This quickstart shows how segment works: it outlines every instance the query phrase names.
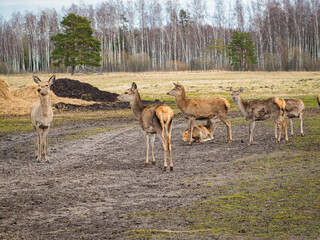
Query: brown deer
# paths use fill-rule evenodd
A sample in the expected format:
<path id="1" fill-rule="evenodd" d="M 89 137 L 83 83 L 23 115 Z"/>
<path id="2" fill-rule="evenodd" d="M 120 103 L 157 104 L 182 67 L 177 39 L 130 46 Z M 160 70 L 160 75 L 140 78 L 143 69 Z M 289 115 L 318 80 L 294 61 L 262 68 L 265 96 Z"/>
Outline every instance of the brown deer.
<path id="1" fill-rule="evenodd" d="M 135 116 L 144 132 L 146 143 L 146 156 L 145 165 L 149 164 L 148 156 L 149 158 L 149 134 L 151 134 L 151 142 L 152 164 L 155 164 L 154 151 L 154 147 L 155 135 L 158 135 L 162 143 L 164 150 L 164 160 L 163 171 L 166 171 L 167 167 L 167 153 L 169 150 L 170 166 L 170 171 L 173 171 L 173 164 L 171 154 L 171 144 L 170 142 L 172 126 L 172 119 L 174 114 L 172 109 L 168 106 L 163 104 L 155 106 L 144 106 L 140 97 L 137 87 L 136 83 L 133 82 L 131 88 L 126 91 L 121 95 L 118 96 L 117 100 L 124 102 L 129 102 L 132 110 Z M 165 138 L 164 131 L 167 133 Z"/>
<path id="2" fill-rule="evenodd" d="M 41 145 L 42 147 L 42 153 L 44 153 L 46 162 L 49 162 L 48 153 L 48 136 L 51 123 L 53 119 L 53 113 L 51 105 L 50 92 L 50 86 L 54 83 L 55 79 L 55 75 L 52 75 L 48 81 L 41 81 L 37 76 L 33 76 L 34 81 L 38 84 L 38 91 L 40 95 L 40 101 L 33 103 L 30 109 L 31 121 L 37 134 L 38 140 L 38 144 L 37 159 L 39 163 L 41 160 Z"/>
<path id="3" fill-rule="evenodd" d="M 212 119 L 208 119 L 206 124 L 204 125 L 194 125 L 192 139 L 193 142 L 203 142 L 207 141 L 212 140 L 214 139 L 213 134 L 216 127 L 216 122 Z M 186 142 L 188 141 L 188 128 L 186 128 L 183 133 L 182 140 Z"/>
<path id="4" fill-rule="evenodd" d="M 222 98 L 195 99 L 191 98 L 187 99 L 185 89 L 182 85 L 178 83 L 174 83 L 175 87 L 166 94 L 174 96 L 177 105 L 187 119 L 189 119 L 188 134 L 188 139 L 187 143 L 190 144 L 192 143 L 192 139 L 195 120 L 208 119 L 212 119 L 217 118 L 221 120 L 225 124 L 227 128 L 227 141 L 228 143 L 232 142 L 231 124 L 228 120 L 226 115 L 230 107 L 230 103 L 226 99 Z"/>
<path id="5" fill-rule="evenodd" d="M 232 95 L 233 100 L 240 111 L 247 121 L 249 121 L 249 140 L 248 145 L 250 146 L 253 142 L 253 130 L 255 126 L 255 121 L 262 121 L 267 119 L 272 118 L 276 125 L 278 125 L 280 129 L 285 137 L 285 141 L 288 142 L 287 130 L 287 126 L 285 120 L 284 121 L 285 102 L 278 98 L 274 98 L 250 100 L 244 100 L 240 95 L 243 91 L 242 86 L 239 91 L 234 91 L 230 88 Z M 277 137 L 277 143 L 280 143 L 281 135 L 279 131 L 279 134 L 274 133 Z"/>
<path id="6" fill-rule="evenodd" d="M 320 106 L 320 93 L 317 98 L 318 105 Z"/>
<path id="7" fill-rule="evenodd" d="M 285 113 L 284 115 L 288 117 L 290 122 L 291 132 L 291 136 L 295 136 L 294 135 L 293 123 L 292 118 L 299 118 L 300 120 L 300 135 L 303 136 L 304 136 L 303 127 L 303 120 L 302 115 L 303 117 L 304 104 L 302 100 L 294 98 L 286 98 L 282 99 L 285 101 Z M 275 130 L 275 136 L 277 139 L 277 126 L 278 125 L 274 124 Z"/>

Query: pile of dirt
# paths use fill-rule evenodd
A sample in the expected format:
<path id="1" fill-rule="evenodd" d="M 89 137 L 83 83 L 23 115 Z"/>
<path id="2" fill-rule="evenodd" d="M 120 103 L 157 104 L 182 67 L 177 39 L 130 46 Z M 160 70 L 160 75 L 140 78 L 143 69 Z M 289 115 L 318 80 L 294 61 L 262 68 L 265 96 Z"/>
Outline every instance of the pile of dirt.
<path id="1" fill-rule="evenodd" d="M 9 88 L 9 86 L 6 81 L 5 81 L 1 79 L 0 80 L 0 100 L 11 100 L 12 98 Z"/>
<path id="2" fill-rule="evenodd" d="M 99 90 L 98 88 L 91 85 L 87 83 L 83 83 L 77 80 L 73 80 L 66 78 L 61 78 L 56 80 L 54 84 L 51 86 L 51 90 L 59 97 L 63 97 L 80 99 L 88 101 L 105 102 L 115 102 L 118 95 L 118 94 Z"/>

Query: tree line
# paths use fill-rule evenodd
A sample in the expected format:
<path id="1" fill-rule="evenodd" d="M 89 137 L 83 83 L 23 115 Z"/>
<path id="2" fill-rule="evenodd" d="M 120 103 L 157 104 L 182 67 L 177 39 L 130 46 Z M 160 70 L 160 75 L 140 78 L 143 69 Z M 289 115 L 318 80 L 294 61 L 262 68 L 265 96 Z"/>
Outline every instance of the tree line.
<path id="1" fill-rule="evenodd" d="M 100 66 L 89 69 L 82 66 L 84 70 L 105 71 L 149 71 L 188 70 L 207 70 L 211 69 L 224 70 L 256 70 L 279 71 L 320 70 L 320 37 L 319 33 L 320 5 L 319 0 L 253 0 L 249 1 L 237 0 L 224 1 L 220 0 L 213 0 L 214 7 L 212 12 L 208 12 L 208 2 L 204 0 L 189 0 L 188 6 L 182 6 L 179 0 L 138 0 L 134 1 L 114 0 L 106 0 L 94 6 L 90 5 L 73 5 L 67 9 L 62 9 L 60 14 L 54 9 L 45 9 L 38 13 L 27 12 L 23 14 L 17 12 L 7 21 L 0 18 L 0 73 L 47 72 L 63 72 L 67 70 L 65 66 L 55 67 L 51 56 L 55 46 L 51 37 L 57 35 L 62 31 L 60 23 L 65 16 L 72 13 L 85 17 L 89 20 L 93 31 L 93 37 L 101 41 Z M 246 68 L 240 68 L 235 65 L 228 50 L 235 32 L 248 34 L 255 48 L 256 63 Z"/>

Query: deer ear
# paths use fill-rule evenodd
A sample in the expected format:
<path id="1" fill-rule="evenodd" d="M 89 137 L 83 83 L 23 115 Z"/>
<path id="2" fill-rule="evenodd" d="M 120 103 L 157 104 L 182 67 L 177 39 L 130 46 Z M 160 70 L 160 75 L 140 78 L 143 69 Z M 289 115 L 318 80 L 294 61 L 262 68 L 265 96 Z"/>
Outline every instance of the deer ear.
<path id="1" fill-rule="evenodd" d="M 54 75 L 52 76 L 51 76 L 49 80 L 49 84 L 52 85 L 56 79 L 56 76 Z"/>
<path id="2" fill-rule="evenodd" d="M 244 89 L 241 87 L 239 91 L 241 92 L 239 93 L 243 92 Z"/>
<path id="3" fill-rule="evenodd" d="M 132 91 L 136 91 L 137 90 L 137 86 L 135 82 L 133 82 L 131 88 Z"/>
<path id="4" fill-rule="evenodd" d="M 37 76 L 33 76 L 33 79 L 35 83 L 40 84 L 41 82 L 41 81 Z"/>

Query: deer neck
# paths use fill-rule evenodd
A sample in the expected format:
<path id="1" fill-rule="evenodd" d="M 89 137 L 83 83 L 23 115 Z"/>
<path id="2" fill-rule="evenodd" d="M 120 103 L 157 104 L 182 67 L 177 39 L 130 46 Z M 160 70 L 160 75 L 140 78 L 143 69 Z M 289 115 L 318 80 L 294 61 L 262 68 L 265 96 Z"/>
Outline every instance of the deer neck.
<path id="1" fill-rule="evenodd" d="M 248 116 L 247 115 L 246 109 L 245 106 L 245 102 L 242 98 L 241 95 L 235 102 L 236 105 L 241 112 L 244 117 Z"/>
<path id="2" fill-rule="evenodd" d="M 130 100 L 130 105 L 132 110 L 134 114 L 137 119 L 140 119 L 142 111 L 143 111 L 144 107 L 144 106 L 140 97 L 140 95 L 138 91 L 137 92 L 135 95 L 134 99 L 131 102 Z"/>
<path id="3" fill-rule="evenodd" d="M 46 116 L 50 113 L 51 107 L 51 103 L 50 94 L 46 94 L 48 95 L 40 95 L 40 103 L 43 115 Z"/>
<path id="4" fill-rule="evenodd" d="M 182 111 L 183 112 L 184 112 L 187 105 L 187 100 L 184 88 L 181 93 L 181 94 L 176 97 L 176 103 L 178 106 Z"/>

